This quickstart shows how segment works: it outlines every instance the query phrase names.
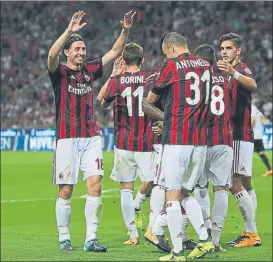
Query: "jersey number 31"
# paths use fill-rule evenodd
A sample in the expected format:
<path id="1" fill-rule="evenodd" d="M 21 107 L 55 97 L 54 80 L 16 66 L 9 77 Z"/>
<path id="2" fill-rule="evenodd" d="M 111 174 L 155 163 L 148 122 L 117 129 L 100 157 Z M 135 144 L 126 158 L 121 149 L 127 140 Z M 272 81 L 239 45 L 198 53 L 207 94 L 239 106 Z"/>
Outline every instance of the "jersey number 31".
<path id="1" fill-rule="evenodd" d="M 191 81 L 190 88 L 190 90 L 194 92 L 194 96 L 193 98 L 189 97 L 186 97 L 186 102 L 191 105 L 195 105 L 199 103 L 201 98 L 200 83 L 200 81 L 206 83 L 206 92 L 205 103 L 208 104 L 209 100 L 210 83 L 211 81 L 210 74 L 210 70 L 206 70 L 203 74 L 201 78 L 194 72 L 190 72 L 186 74 L 185 79 L 187 80 L 191 80 L 193 79 L 195 81 Z M 212 113 L 216 115 L 221 115 L 224 113 L 225 107 L 223 99 L 224 97 L 224 91 L 222 87 L 218 85 L 214 85 L 212 88 L 211 93 L 211 97 L 210 108 Z M 216 93 L 218 93 L 217 97 Z"/>

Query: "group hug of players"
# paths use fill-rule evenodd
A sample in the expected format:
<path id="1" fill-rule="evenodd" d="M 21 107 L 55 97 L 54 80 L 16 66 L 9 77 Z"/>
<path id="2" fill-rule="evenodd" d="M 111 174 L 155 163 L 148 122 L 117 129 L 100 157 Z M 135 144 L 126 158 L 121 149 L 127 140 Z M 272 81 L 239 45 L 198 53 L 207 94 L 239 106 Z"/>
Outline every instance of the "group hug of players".
<path id="1" fill-rule="evenodd" d="M 69 227 L 71 211 L 70 200 L 74 184 L 78 183 L 78 173 L 81 168 L 87 183 L 88 197 L 86 201 L 85 213 L 87 230 L 84 251 L 106 252 L 106 248 L 100 244 L 96 236 L 101 208 L 101 179 L 103 175 L 103 158 L 99 130 L 95 121 L 92 102 L 93 96 L 91 87 L 94 80 L 102 76 L 102 69 L 115 61 L 111 76 L 99 92 L 98 97 L 103 108 L 113 106 L 115 139 L 114 162 L 111 179 L 120 183 L 121 209 L 129 237 L 125 245 L 139 245 L 139 233 L 137 229 L 142 228 L 141 207 L 146 198 L 150 196 L 150 215 L 144 238 L 169 255 L 160 257 L 160 261 L 185 261 L 184 249 L 192 250 L 186 259 L 201 258 L 214 251 L 225 251 L 220 242 L 221 236 L 228 210 L 228 193 L 232 193 L 237 203 L 245 225 L 242 234 L 228 244 L 234 248 L 260 246 L 261 240 L 257 232 L 255 213 L 257 206 L 257 198 L 251 182 L 254 141 L 251 123 L 251 93 L 257 89 L 253 74 L 247 65 L 240 61 L 242 38 L 233 32 L 220 36 L 219 43 L 222 59 L 217 61 L 214 48 L 205 43 L 197 47 L 193 54 L 189 50 L 190 46 L 182 35 L 176 32 L 165 33 L 161 38 L 160 47 L 165 57 L 164 62 L 148 72 L 140 70 L 144 61 L 143 48 L 135 43 L 126 43 L 129 31 L 133 23 L 134 13 L 130 12 L 125 15 L 121 34 L 111 50 L 101 59 L 84 64 L 86 49 L 82 37 L 76 33 L 86 24 L 80 23 L 85 13 L 80 11 L 73 16 L 68 28 L 49 50 L 48 67 L 55 97 L 57 124 L 57 142 L 54 158 L 53 182 L 59 185 L 59 192 L 56 204 L 56 214 L 61 250 L 72 251 Z M 187 238 L 186 230 L 189 219 L 198 237 L 198 244 Z M 214 202 L 211 215 L 208 186 L 210 180 L 213 186 Z M 133 197 L 134 183 L 138 176 L 142 182 L 135 198 Z M 58 56 L 62 48 L 67 60 L 66 65 L 60 64 Z M 164 234 L 167 226 L 171 237 L 171 247 Z"/>

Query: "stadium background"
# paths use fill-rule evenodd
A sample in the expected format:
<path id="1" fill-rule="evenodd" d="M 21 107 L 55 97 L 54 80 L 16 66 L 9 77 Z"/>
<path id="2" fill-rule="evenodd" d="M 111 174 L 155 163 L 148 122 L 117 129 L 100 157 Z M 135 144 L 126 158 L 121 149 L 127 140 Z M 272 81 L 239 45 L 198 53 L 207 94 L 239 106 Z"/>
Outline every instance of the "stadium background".
<path id="1" fill-rule="evenodd" d="M 129 41 L 134 41 L 142 45 L 146 53 L 144 68 L 151 68 L 161 62 L 163 58 L 159 47 L 159 38 L 165 31 L 177 31 L 181 33 L 187 38 L 192 52 L 198 44 L 207 43 L 211 44 L 216 48 L 218 57 L 220 58 L 218 43 L 219 36 L 230 31 L 240 34 L 244 39 L 242 60 L 250 65 L 255 74 L 258 85 L 258 92 L 253 94 L 253 100 L 258 107 L 266 116 L 268 126 L 265 131 L 265 136 L 264 140 L 267 148 L 271 148 L 272 138 L 272 78 L 272 2 L 251 2 L 250 6 L 247 2 L 112 2 L 81 2 L 71 1 L 67 2 L 1 2 L 1 129 L 20 128 L 55 128 L 55 109 L 53 93 L 46 66 L 47 54 L 50 47 L 66 28 L 74 11 L 79 10 L 85 10 L 88 24 L 81 32 L 87 46 L 87 60 L 99 58 L 112 47 L 120 32 L 120 20 L 127 11 L 132 9 L 137 11 L 133 28 L 130 33 Z M 52 135 L 48 136 L 50 129 L 40 134 L 42 138 L 36 138 L 37 130 L 24 130 L 18 133 L 1 130 L 1 149 L 53 150 Z M 102 109 L 95 98 L 95 111 L 99 127 L 111 129 L 103 129 L 103 133 L 112 134 L 113 120 L 112 108 Z M 105 70 L 103 78 L 94 83 L 93 89 L 96 94 L 111 73 L 111 67 Z M 111 137 L 106 136 L 104 149 L 109 150 L 113 148 Z M 34 134 L 31 142 L 31 136 L 25 136 L 24 132 Z"/>
<path id="2" fill-rule="evenodd" d="M 244 39 L 242 60 L 254 70 L 259 90 L 253 94 L 253 101 L 267 118 L 266 141 L 271 148 L 272 146 L 272 2 L 124 2 L 87 2 L 68 1 L 70 2 L 1 2 L 1 150 L 52 150 L 54 143 L 55 109 L 52 88 L 46 69 L 47 53 L 50 47 L 66 28 L 73 13 L 78 10 L 85 10 L 88 24 L 81 32 L 87 46 L 87 60 L 99 58 L 112 47 L 120 32 L 120 20 L 128 10 L 136 10 L 137 14 L 128 41 L 134 41 L 142 45 L 146 53 L 145 68 L 151 68 L 163 60 L 159 47 L 159 38 L 165 31 L 178 31 L 188 39 L 191 52 L 198 44 L 209 43 L 215 47 L 219 58 L 218 40 L 220 35 L 232 31 L 242 35 Z M 54 211 L 56 188 L 51 184 L 50 177 L 52 165 L 52 152 L 1 152 L 1 261 L 58 260 L 82 261 L 91 260 L 116 261 L 157 260 L 160 254 L 155 252 L 153 247 L 142 244 L 135 248 L 129 247 L 125 250 L 122 244 L 127 235 L 122 219 L 119 204 L 118 185 L 109 180 L 109 175 L 113 160 L 113 152 L 104 152 L 106 173 L 103 187 L 104 205 L 101 225 L 99 231 L 99 236 L 111 250 L 106 256 L 84 254 L 81 250 L 85 227 L 83 212 L 85 187 L 84 183 L 79 183 L 75 189 L 73 202 L 72 231 L 76 248 L 79 252 L 68 257 L 58 253 L 57 238 L 57 231 L 54 218 Z M 249 250 L 231 250 L 226 254 L 214 255 L 207 260 L 222 261 L 251 261 L 255 260 L 272 261 L 272 185 L 265 179 L 260 177 L 264 170 L 261 160 L 254 154 L 254 181 L 259 199 L 259 211 L 257 217 L 258 227 L 264 242 L 262 247 Z M 113 115 L 111 109 L 103 110 L 95 100 L 95 110 L 98 122 L 104 134 L 104 150 L 111 150 L 113 145 Z M 230 208 L 223 236 L 223 243 L 239 234 L 238 228 L 242 228 L 242 222 L 234 200 L 230 199 Z M 111 66 L 104 73 L 103 78 L 95 82 L 94 87 L 95 95 L 111 73 Z M 145 203 L 144 222 L 148 220 L 148 203 Z M 272 152 L 267 152 L 268 158 L 272 159 Z M 190 236 L 193 236 L 193 229 L 189 228 Z"/>
<path id="3" fill-rule="evenodd" d="M 219 51 L 218 40 L 221 35 L 230 31 L 240 34 L 244 39 L 242 60 L 248 64 L 254 71 L 258 86 L 258 92 L 253 95 L 254 100 L 271 122 L 272 119 L 272 2 L 127 2 L 82 2 L 71 1 L 67 2 L 1 2 L 1 128 L 30 128 L 55 127 L 55 109 L 52 88 L 46 69 L 47 54 L 50 47 L 66 28 L 74 11 L 79 10 L 85 10 L 88 24 L 81 32 L 87 46 L 87 60 L 99 58 L 109 50 L 119 34 L 121 29 L 119 22 L 125 12 L 132 9 L 137 11 L 133 28 L 130 33 L 128 41 L 135 41 L 143 46 L 146 53 L 145 68 L 150 68 L 162 61 L 159 45 L 159 39 L 163 32 L 170 31 L 177 31 L 185 36 L 188 40 L 191 52 L 198 44 L 210 43 Z M 100 127 L 113 127 L 112 109 L 102 110 L 96 100 L 96 115 Z M 103 78 L 95 82 L 94 87 L 96 93 L 111 73 L 111 67 L 105 71 Z"/>

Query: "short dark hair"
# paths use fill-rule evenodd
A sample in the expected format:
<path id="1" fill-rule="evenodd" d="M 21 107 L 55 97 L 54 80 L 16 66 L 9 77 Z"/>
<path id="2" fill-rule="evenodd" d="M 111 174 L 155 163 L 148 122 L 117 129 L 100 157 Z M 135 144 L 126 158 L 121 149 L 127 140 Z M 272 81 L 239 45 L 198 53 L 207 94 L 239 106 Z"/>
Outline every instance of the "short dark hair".
<path id="1" fill-rule="evenodd" d="M 131 42 L 133 43 L 130 43 L 126 44 L 122 55 L 123 60 L 125 61 L 127 65 L 140 65 L 143 59 L 143 48 L 139 45 L 135 43 Z"/>
<path id="2" fill-rule="evenodd" d="M 232 41 L 234 45 L 238 48 L 241 48 L 243 40 L 238 34 L 232 33 L 227 33 L 229 34 L 225 34 L 220 37 L 219 41 L 220 47 L 223 41 Z"/>
<path id="3" fill-rule="evenodd" d="M 194 53 L 196 57 L 200 57 L 200 58 L 205 60 L 209 62 L 212 67 L 216 61 L 215 50 L 212 46 L 207 44 L 202 44 L 204 45 L 200 45 L 195 49 Z"/>
<path id="4" fill-rule="evenodd" d="M 79 41 L 84 41 L 82 37 L 81 36 L 81 35 L 74 33 L 75 34 L 71 34 L 65 44 L 64 43 L 64 48 L 62 49 L 66 50 L 64 49 L 69 49 L 74 42 Z"/>
<path id="5" fill-rule="evenodd" d="M 176 32 L 172 32 L 167 34 L 166 34 L 163 40 L 162 45 L 163 43 L 168 44 L 174 44 L 172 45 L 187 47 L 188 45 L 186 40 L 185 37 L 184 37 L 180 34 Z"/>
<path id="6" fill-rule="evenodd" d="M 168 33 L 166 32 L 164 33 L 163 33 L 160 39 L 160 44 L 159 42 L 160 46 L 161 51 L 162 49 L 162 45 L 165 38 Z"/>

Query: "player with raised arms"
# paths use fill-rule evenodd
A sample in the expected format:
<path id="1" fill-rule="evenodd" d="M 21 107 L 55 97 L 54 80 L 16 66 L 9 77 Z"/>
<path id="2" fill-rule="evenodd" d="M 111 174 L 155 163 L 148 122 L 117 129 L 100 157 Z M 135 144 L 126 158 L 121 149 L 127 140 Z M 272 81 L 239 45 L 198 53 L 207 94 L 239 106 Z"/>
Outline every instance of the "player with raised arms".
<path id="1" fill-rule="evenodd" d="M 56 202 L 56 217 L 59 236 L 60 249 L 63 251 L 69 251 L 73 250 L 71 243 L 71 237 L 69 229 L 71 214 L 71 199 L 74 185 L 79 181 L 79 170 L 80 168 L 83 172 L 87 187 L 87 197 L 85 207 L 86 231 L 86 235 L 84 247 L 84 251 L 102 252 L 106 252 L 107 248 L 101 245 L 97 238 L 97 230 L 99 225 L 102 206 L 101 189 L 101 181 L 104 174 L 101 135 L 95 117 L 93 102 L 93 96 L 92 85 L 94 81 L 102 76 L 104 68 L 115 61 L 116 58 L 120 56 L 126 43 L 129 31 L 132 26 L 135 13 L 131 11 L 125 14 L 122 24 L 122 32 L 110 51 L 106 53 L 103 57 L 97 60 L 85 63 L 86 52 L 87 52 L 85 43 L 83 39 L 77 32 L 81 30 L 87 23 L 83 21 L 85 14 L 83 11 L 78 11 L 73 16 L 67 28 L 64 32 L 56 41 L 49 50 L 47 63 L 49 75 L 53 87 L 56 109 L 56 148 L 54 153 L 53 174 L 53 183 L 59 185 L 59 191 Z M 60 63 L 59 57 L 62 49 L 66 58 L 66 64 Z"/>

